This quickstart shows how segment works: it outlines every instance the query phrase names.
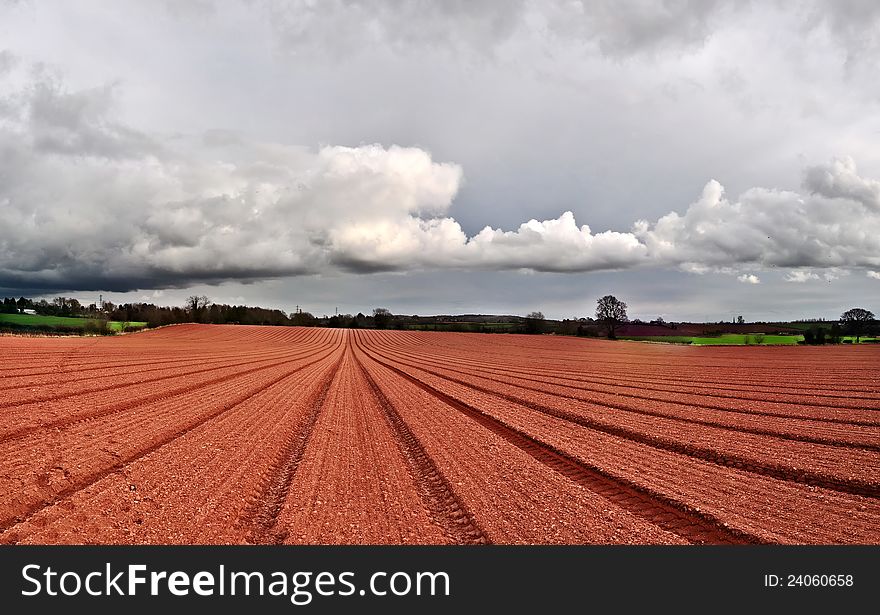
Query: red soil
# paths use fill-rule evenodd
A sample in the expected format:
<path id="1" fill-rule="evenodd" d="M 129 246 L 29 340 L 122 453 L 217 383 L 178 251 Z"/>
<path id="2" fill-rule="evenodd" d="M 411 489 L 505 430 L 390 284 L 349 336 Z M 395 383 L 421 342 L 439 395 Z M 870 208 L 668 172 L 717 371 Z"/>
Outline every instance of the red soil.
<path id="1" fill-rule="evenodd" d="M 132 335 L 108 338 L 0 338 L 0 542 L 53 543 L 733 543 L 880 543 L 880 349 L 873 347 L 699 347 L 644 345 L 572 338 L 229 326 L 183 325 Z"/>

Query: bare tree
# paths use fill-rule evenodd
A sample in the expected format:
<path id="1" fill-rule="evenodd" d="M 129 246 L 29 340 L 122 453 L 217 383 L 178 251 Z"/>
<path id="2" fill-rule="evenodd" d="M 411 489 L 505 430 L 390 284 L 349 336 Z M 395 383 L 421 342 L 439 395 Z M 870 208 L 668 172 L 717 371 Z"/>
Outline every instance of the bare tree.
<path id="1" fill-rule="evenodd" d="M 607 295 L 597 300 L 596 316 L 598 320 L 604 324 L 608 335 L 609 339 L 615 339 L 615 334 L 618 327 L 629 320 L 626 312 L 627 304 L 619 300 L 612 295 Z"/>
<path id="2" fill-rule="evenodd" d="M 840 318 L 841 323 L 847 333 L 856 337 L 856 343 L 859 343 L 860 339 L 867 331 L 873 322 L 875 318 L 874 314 L 870 311 L 862 308 L 853 308 L 843 313 Z"/>
<path id="3" fill-rule="evenodd" d="M 386 329 L 393 319 L 393 315 L 390 310 L 383 308 L 375 308 L 373 311 L 374 326 L 378 329 Z"/>
<path id="4" fill-rule="evenodd" d="M 185 307 L 186 311 L 189 312 L 192 322 L 201 322 L 203 313 L 211 303 L 207 296 L 202 295 L 200 296 L 193 295 L 186 298 Z"/>

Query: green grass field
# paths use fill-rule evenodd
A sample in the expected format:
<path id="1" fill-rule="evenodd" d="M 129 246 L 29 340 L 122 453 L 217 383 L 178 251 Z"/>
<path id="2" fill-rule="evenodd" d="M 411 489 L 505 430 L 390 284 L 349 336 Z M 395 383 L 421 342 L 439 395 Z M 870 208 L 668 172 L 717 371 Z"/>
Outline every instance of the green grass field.
<path id="1" fill-rule="evenodd" d="M 41 326 L 58 327 L 83 328 L 92 320 L 84 318 L 49 316 L 22 314 L 0 314 L 0 325 L 6 323 L 23 327 L 37 327 Z M 118 321 L 110 321 L 109 324 L 110 329 L 117 332 L 121 330 L 123 323 Z M 145 327 L 147 322 L 129 322 L 128 327 Z"/>
<path id="2" fill-rule="evenodd" d="M 117 332 L 121 331 L 122 327 L 124 323 L 119 321 L 109 321 L 109 325 L 110 329 Z M 145 328 L 148 323 L 146 322 L 135 321 L 137 322 L 128 322 L 127 325 L 130 328 Z"/>

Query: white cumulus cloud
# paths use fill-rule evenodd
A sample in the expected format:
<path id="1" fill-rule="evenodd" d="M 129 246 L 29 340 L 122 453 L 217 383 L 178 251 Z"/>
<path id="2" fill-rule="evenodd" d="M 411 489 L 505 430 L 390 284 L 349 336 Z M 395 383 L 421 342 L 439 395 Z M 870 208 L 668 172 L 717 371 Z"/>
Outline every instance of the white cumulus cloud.
<path id="1" fill-rule="evenodd" d="M 648 247 L 650 256 L 655 262 L 706 268 L 718 268 L 745 265 L 792 268 L 817 268 L 870 267 L 880 265 L 880 214 L 871 197 L 874 181 L 859 177 L 850 161 L 833 160 L 830 164 L 808 169 L 805 182 L 806 187 L 816 192 L 806 193 L 764 188 L 751 188 L 735 200 L 728 200 L 720 183 L 714 180 L 707 183 L 700 198 L 682 213 L 671 212 L 652 224 L 642 220 L 636 223 L 633 233 Z"/>
<path id="2" fill-rule="evenodd" d="M 813 280 L 817 280 L 821 277 L 809 270 L 795 270 L 788 273 L 784 278 L 786 282 L 799 283 L 804 283 Z"/>

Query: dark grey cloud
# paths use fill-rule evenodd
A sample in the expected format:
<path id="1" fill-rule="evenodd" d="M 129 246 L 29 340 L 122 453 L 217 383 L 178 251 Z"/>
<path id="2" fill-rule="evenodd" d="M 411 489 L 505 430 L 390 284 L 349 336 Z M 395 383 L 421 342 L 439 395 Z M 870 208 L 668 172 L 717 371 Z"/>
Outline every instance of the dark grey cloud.
<path id="1" fill-rule="evenodd" d="M 716 0 L 666 0 L 659 2 L 648 0 L 540 0 L 514 0 L 507 2 L 488 0 L 453 0 L 445 2 L 426 0 L 388 0 L 382 3 L 359 0 L 331 0 L 316 3 L 305 0 L 281 0 L 268 3 L 267 10 L 282 46 L 295 53 L 313 54 L 324 53 L 338 59 L 361 52 L 364 48 L 387 47 L 398 53 L 405 54 L 421 47 L 434 47 L 457 53 L 464 51 L 491 57 L 514 38 L 532 34 L 550 34 L 566 43 L 591 47 L 610 57 L 623 58 L 633 55 L 672 52 L 701 46 L 729 12 L 739 10 L 749 2 L 723 2 Z"/>
<path id="2" fill-rule="evenodd" d="M 807 3 L 803 11 L 806 29 L 825 28 L 846 53 L 846 65 L 849 69 L 863 60 L 869 62 L 876 58 L 880 45 L 880 4 L 872 0 L 815 0 Z"/>
<path id="3" fill-rule="evenodd" d="M 576 2 L 551 3 L 553 9 L 548 9 L 548 4 L 540 3 L 535 6 L 536 11 L 547 10 L 549 28 L 556 34 L 586 42 L 594 42 L 602 53 L 615 58 L 623 58 L 637 54 L 654 54 L 668 51 L 677 52 L 702 46 L 711 35 L 728 10 L 737 10 L 746 2 L 722 2 L 714 0 L 665 0 L 657 3 L 647 0 L 630 0 L 625 2 L 580 0 Z"/>
<path id="4" fill-rule="evenodd" d="M 429 0 L 390 0 L 378 3 L 365 0 L 329 0 L 322 2 L 311 2 L 307 0 L 277 0 L 264 5 L 282 46 L 294 52 L 310 56 L 328 54 L 338 59 L 357 53 L 368 47 L 389 47 L 397 52 L 406 53 L 414 48 L 433 47 L 453 51 L 461 47 L 484 54 L 492 54 L 496 46 L 505 43 L 521 25 L 527 8 L 525 0 L 512 0 L 501 3 L 490 0 L 450 0 L 442 3 Z"/>
<path id="5" fill-rule="evenodd" d="M 17 57 L 10 50 L 4 49 L 0 51 L 0 75 L 2 75 L 9 71 L 16 65 L 17 61 Z"/>
<path id="6" fill-rule="evenodd" d="M 639 55 L 678 54 L 698 51 L 718 31 L 739 20 L 742 13 L 755 12 L 759 15 L 779 11 L 801 31 L 827 33 L 844 52 L 847 65 L 877 54 L 880 7 L 872 0 L 806 0 L 763 4 L 745 0 L 513 0 L 501 3 L 490 0 L 451 0 L 443 3 L 429 0 L 386 0 L 378 3 L 365 0 L 328 0 L 320 3 L 307 0 L 273 0 L 263 5 L 283 48 L 308 55 L 327 54 L 337 59 L 363 52 L 365 48 L 386 47 L 403 55 L 423 47 L 441 48 L 456 53 L 471 52 L 494 57 L 499 48 L 529 35 L 552 35 L 565 44 L 583 46 L 617 60 Z M 206 14 L 214 3 L 198 1 L 170 7 L 175 13 L 192 11 Z"/>
<path id="7" fill-rule="evenodd" d="M 73 92 L 65 91 L 59 80 L 47 75 L 41 75 L 32 85 L 28 91 L 24 92 L 23 111 L 27 116 L 29 134 L 36 152 L 67 154 L 77 156 L 91 156 L 139 159 L 159 148 L 154 141 L 142 133 L 110 120 L 110 111 L 114 104 L 114 84 Z"/>

